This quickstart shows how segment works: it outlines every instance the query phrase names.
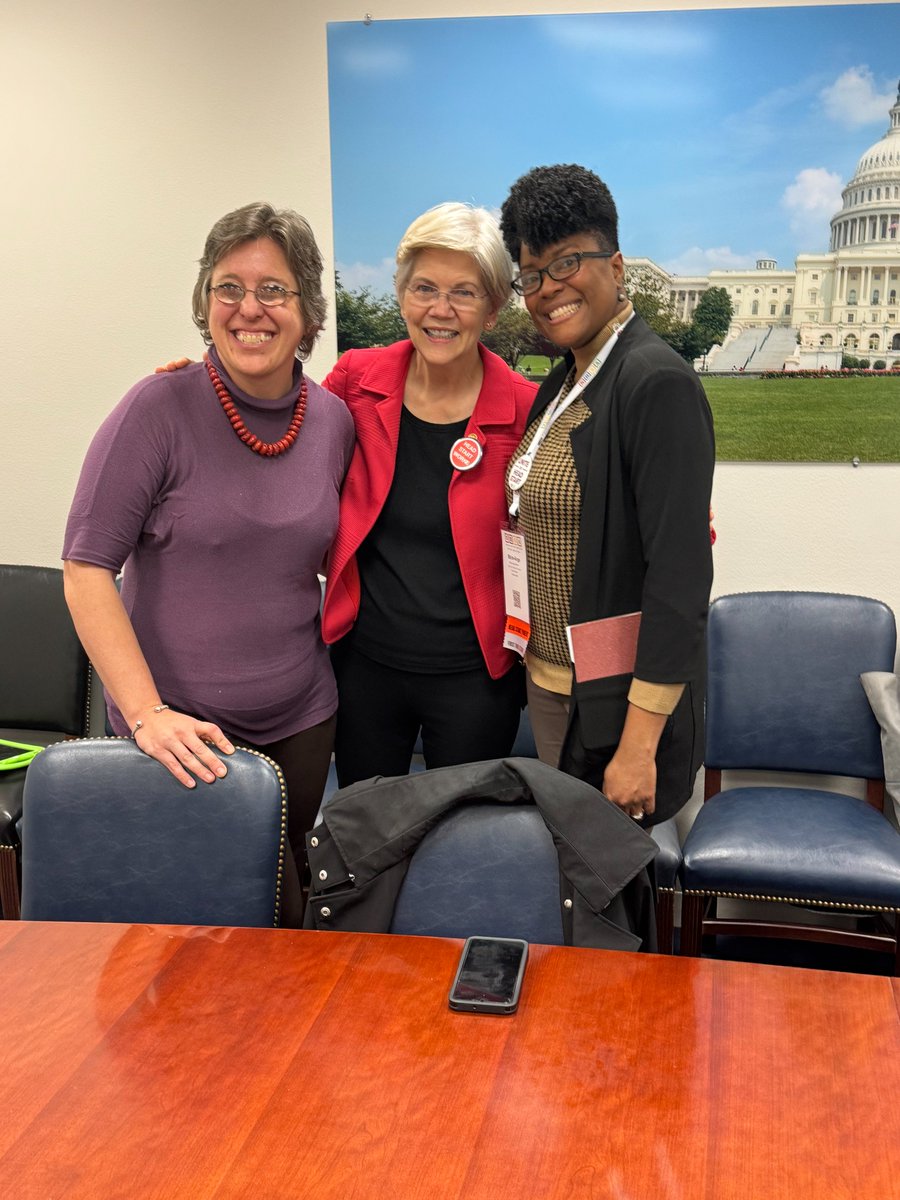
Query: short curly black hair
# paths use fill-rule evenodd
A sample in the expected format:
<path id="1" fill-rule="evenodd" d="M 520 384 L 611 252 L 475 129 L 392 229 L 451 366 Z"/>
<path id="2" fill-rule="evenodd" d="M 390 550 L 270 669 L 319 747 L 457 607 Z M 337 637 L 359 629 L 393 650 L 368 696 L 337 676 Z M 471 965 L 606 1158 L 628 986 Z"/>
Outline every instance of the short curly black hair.
<path id="1" fill-rule="evenodd" d="M 577 164 L 535 167 L 513 184 L 501 210 L 501 229 L 505 244 L 514 262 L 519 262 L 522 242 L 533 252 L 539 254 L 548 247 L 574 234 L 589 233 L 597 237 L 603 248 L 612 251 L 618 251 L 618 216 L 614 200 L 606 184 L 590 170 Z"/>

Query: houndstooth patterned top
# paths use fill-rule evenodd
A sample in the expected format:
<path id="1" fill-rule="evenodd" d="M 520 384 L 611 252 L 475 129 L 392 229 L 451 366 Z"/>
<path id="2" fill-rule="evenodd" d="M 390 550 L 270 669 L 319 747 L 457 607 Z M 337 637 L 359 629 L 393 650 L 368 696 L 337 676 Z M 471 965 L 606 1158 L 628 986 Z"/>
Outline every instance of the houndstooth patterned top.
<path id="1" fill-rule="evenodd" d="M 573 578 L 580 528 L 581 492 L 571 451 L 570 433 L 593 414 L 580 396 L 554 423 L 536 454 L 527 479 L 520 492 L 518 525 L 526 540 L 531 618 L 531 635 L 526 658 L 532 678 L 540 686 L 562 694 L 571 693 L 572 670 L 565 629 L 569 621 Z M 531 423 L 510 463 L 510 469 L 530 444 L 540 421 L 540 415 Z M 574 366 L 561 390 L 563 399 L 575 384 Z M 513 496 L 507 482 L 507 503 Z"/>

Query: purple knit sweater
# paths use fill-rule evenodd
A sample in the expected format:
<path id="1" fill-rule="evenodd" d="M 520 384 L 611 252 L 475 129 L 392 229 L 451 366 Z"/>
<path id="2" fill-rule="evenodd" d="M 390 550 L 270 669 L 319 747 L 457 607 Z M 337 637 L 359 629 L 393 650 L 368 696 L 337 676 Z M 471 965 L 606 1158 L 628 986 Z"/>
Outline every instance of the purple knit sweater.
<path id="1" fill-rule="evenodd" d="M 336 688 L 319 627 L 320 584 L 316 577 L 337 528 L 339 492 L 355 441 L 352 420 L 342 401 L 309 379 L 306 418 L 295 445 L 283 456 L 263 459 L 240 442 L 231 428 L 201 362 L 173 373 L 150 376 L 133 387 L 100 427 L 89 448 L 68 520 L 62 557 L 125 572 L 121 596 L 163 700 L 178 709 L 216 723 L 233 736 L 265 745 L 326 720 L 337 708 Z M 209 354 L 251 432 L 269 442 L 285 434 L 299 387 L 300 363 L 296 363 L 292 393 L 276 401 L 256 400 L 233 385 L 212 348 Z M 120 734 L 128 733 L 124 718 L 108 698 L 112 727 Z"/>

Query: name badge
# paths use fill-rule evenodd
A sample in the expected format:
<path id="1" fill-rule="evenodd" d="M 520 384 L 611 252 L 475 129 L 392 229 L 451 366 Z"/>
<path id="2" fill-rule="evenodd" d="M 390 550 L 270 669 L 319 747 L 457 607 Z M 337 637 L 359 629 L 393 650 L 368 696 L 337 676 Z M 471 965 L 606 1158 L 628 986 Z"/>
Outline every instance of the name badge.
<path id="1" fill-rule="evenodd" d="M 504 631 L 503 646 L 524 657 L 531 632 L 526 549 L 524 535 L 502 527 L 501 532 L 506 618 Z"/>
<path id="2" fill-rule="evenodd" d="M 454 442 L 449 455 L 451 464 L 456 470 L 467 471 L 478 465 L 482 457 L 483 448 L 480 442 L 473 436 L 465 436 Z"/>

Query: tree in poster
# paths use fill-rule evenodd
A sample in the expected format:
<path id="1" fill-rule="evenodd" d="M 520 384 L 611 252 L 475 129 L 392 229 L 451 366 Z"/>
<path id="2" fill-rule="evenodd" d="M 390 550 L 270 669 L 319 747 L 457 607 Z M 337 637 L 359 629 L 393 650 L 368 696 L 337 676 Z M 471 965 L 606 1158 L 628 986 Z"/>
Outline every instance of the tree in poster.
<path id="1" fill-rule="evenodd" d="M 676 317 L 666 285 L 652 270 L 642 266 L 627 268 L 627 289 L 636 312 L 657 335 L 672 346 L 680 355 L 684 352 L 690 326 Z"/>
<path id="2" fill-rule="evenodd" d="M 503 359 L 514 370 L 519 360 L 523 355 L 545 354 L 544 341 L 538 335 L 526 310 L 513 301 L 509 301 L 499 313 L 493 329 L 484 332 L 481 339 L 486 347 Z"/>
<path id="3" fill-rule="evenodd" d="M 702 295 L 693 314 L 692 323 L 693 358 L 707 354 L 714 344 L 721 344 L 728 330 L 733 313 L 732 302 L 726 290 L 720 287 L 710 287 Z"/>
<path id="4" fill-rule="evenodd" d="M 368 286 L 352 291 L 345 288 L 336 272 L 336 315 L 338 350 L 340 354 L 349 349 L 388 345 L 407 336 L 406 326 L 401 316 L 396 298 L 392 296 L 374 296 Z"/>

